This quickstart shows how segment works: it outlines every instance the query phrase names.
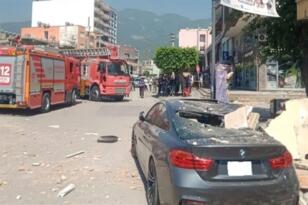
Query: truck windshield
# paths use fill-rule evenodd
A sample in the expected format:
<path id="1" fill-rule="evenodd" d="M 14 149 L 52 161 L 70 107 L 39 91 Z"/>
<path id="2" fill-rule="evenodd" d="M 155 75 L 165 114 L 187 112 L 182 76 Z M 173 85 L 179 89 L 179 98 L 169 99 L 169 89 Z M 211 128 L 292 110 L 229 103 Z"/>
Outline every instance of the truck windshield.
<path id="1" fill-rule="evenodd" d="M 128 66 L 124 64 L 118 63 L 112 63 L 108 65 L 108 74 L 111 75 L 129 75 L 128 68 Z"/>

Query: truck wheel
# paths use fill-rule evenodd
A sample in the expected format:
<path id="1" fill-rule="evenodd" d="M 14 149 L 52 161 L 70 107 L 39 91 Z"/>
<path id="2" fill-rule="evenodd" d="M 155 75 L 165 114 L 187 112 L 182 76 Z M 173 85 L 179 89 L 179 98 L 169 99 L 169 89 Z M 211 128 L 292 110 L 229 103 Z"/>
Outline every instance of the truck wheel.
<path id="1" fill-rule="evenodd" d="M 91 101 L 99 101 L 100 99 L 100 92 L 98 87 L 97 86 L 93 86 L 90 91 L 90 95 L 89 97 Z"/>
<path id="2" fill-rule="evenodd" d="M 73 88 L 71 95 L 71 103 L 72 105 L 76 104 L 77 94 L 76 90 L 74 89 Z"/>
<path id="3" fill-rule="evenodd" d="M 46 113 L 50 111 L 51 105 L 50 94 L 48 93 L 44 93 L 43 97 L 42 98 L 42 102 L 41 111 L 42 113 Z"/>

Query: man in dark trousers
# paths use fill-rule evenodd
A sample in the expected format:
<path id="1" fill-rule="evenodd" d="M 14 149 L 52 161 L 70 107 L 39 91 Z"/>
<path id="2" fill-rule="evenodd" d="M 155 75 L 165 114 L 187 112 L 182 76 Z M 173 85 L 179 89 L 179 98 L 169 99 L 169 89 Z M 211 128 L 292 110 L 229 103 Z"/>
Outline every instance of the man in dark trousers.
<path id="1" fill-rule="evenodd" d="M 144 92 L 146 85 L 145 84 L 144 77 L 141 77 L 140 81 L 139 82 L 139 89 L 140 97 L 143 98 L 144 98 Z"/>

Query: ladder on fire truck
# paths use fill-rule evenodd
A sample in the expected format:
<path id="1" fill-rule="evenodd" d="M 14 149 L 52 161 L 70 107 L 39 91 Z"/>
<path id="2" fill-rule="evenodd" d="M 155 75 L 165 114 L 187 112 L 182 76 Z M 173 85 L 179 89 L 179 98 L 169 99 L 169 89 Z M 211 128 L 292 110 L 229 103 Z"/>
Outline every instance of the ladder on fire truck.
<path id="1" fill-rule="evenodd" d="M 63 55 L 70 56 L 78 58 L 95 57 L 109 57 L 111 54 L 110 50 L 108 48 L 104 47 L 103 48 L 93 49 L 63 49 L 60 51 Z"/>

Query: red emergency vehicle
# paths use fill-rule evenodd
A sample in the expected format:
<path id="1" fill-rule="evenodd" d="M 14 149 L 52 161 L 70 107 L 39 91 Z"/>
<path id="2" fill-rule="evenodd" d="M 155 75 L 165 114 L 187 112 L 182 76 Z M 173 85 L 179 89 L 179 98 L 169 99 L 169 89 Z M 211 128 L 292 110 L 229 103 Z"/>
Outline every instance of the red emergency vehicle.
<path id="1" fill-rule="evenodd" d="M 31 46 L 23 46 L 19 47 L 0 47 L 0 108 L 24 108 L 35 109 L 40 108 L 42 112 L 48 112 L 52 105 L 68 103 L 69 104 L 75 103 L 77 94 L 79 90 L 79 70 L 80 62 L 74 58 L 66 57 L 56 51 L 47 50 L 46 48 L 42 48 Z"/>
<path id="2" fill-rule="evenodd" d="M 119 101 L 123 100 L 125 96 L 129 96 L 131 89 L 130 67 L 125 60 L 118 59 L 117 54 L 114 49 L 105 47 L 97 49 L 75 49 L 63 50 L 62 53 L 67 56 L 71 56 L 80 59 L 81 64 L 80 71 L 81 75 L 80 88 L 80 97 L 86 97 L 93 101 L 97 101 L 101 100 L 101 97 L 107 97 L 112 98 Z"/>

